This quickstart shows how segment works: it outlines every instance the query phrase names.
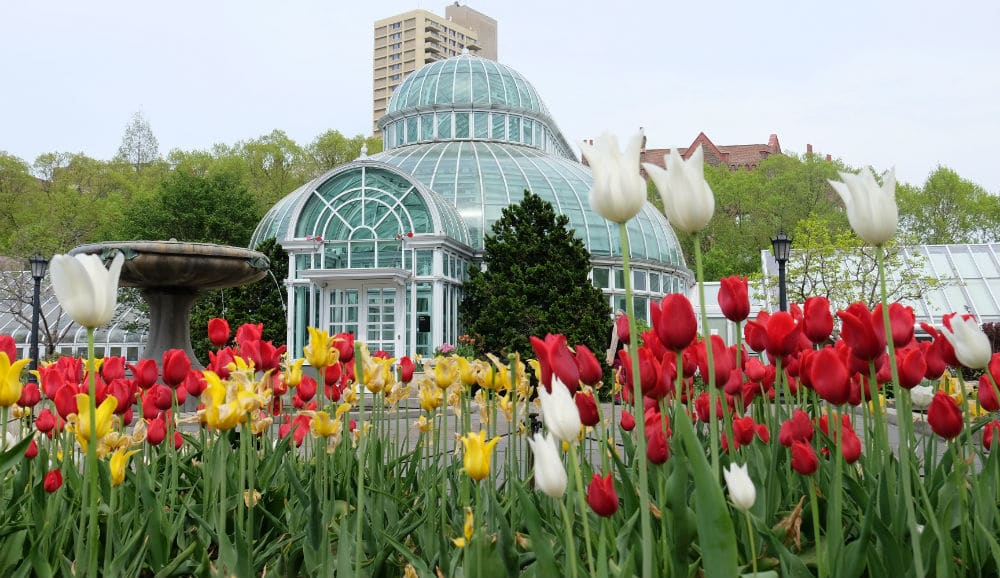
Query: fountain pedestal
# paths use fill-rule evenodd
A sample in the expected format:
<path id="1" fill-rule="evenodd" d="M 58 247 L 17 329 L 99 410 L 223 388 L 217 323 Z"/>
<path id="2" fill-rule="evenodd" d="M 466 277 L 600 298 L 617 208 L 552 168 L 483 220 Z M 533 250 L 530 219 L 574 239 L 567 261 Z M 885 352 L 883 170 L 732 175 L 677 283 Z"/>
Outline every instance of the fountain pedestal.
<path id="1" fill-rule="evenodd" d="M 148 340 L 141 357 L 162 362 L 163 353 L 170 349 L 182 349 L 186 351 L 195 370 L 203 367 L 193 353 L 190 335 L 190 315 L 192 306 L 202 291 L 235 287 L 258 281 L 268 273 L 269 261 L 262 253 L 242 248 L 204 243 L 189 243 L 172 241 L 141 241 L 105 242 L 78 246 L 70 254 L 86 253 L 110 256 L 116 249 L 127 256 L 120 275 L 120 286 L 140 288 L 143 299 L 149 306 L 150 323 Z"/>

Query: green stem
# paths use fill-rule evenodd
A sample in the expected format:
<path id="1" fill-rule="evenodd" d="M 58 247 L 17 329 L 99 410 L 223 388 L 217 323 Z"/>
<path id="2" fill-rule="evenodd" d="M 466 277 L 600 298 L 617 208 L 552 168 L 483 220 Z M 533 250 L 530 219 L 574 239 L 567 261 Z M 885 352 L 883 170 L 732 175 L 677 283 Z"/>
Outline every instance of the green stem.
<path id="1" fill-rule="evenodd" d="M 922 558 L 920 539 L 912 496 L 910 460 L 912 429 L 912 416 L 910 392 L 898 386 L 899 381 L 889 315 L 884 262 L 884 248 L 879 244 L 876 251 L 880 283 L 884 327 L 886 335 L 894 387 L 896 391 L 898 404 L 897 419 L 901 440 L 899 452 L 903 491 L 911 541 L 911 552 L 914 557 L 914 563 L 917 578 L 922 578 L 925 574 Z"/>
<path id="2" fill-rule="evenodd" d="M 87 553 L 88 569 L 87 576 L 92 578 L 97 576 L 98 564 L 98 542 L 99 538 L 98 517 L 98 473 L 96 425 L 96 385 L 94 349 L 94 328 L 87 327 L 88 353 L 88 373 L 89 389 L 88 393 L 89 415 L 89 428 L 86 461 L 86 468 L 89 479 L 89 521 L 87 547 Z"/>
<path id="3" fill-rule="evenodd" d="M 364 462 L 367 445 L 367 437 L 365 433 L 365 387 L 360 343 L 355 342 L 354 347 L 355 373 L 355 387 L 359 388 L 358 395 L 359 416 L 357 426 L 360 437 L 359 450 L 357 454 L 357 514 L 355 556 L 355 576 L 361 576 L 362 556 L 362 532 L 364 516 L 364 500 L 365 496 L 364 487 Z"/>
<path id="4" fill-rule="evenodd" d="M 714 476 L 718 479 L 720 475 L 719 450 L 719 428 L 718 419 L 716 414 L 717 392 L 715 380 L 714 354 L 710 337 L 711 333 L 708 326 L 707 312 L 705 305 L 704 280 L 701 247 L 701 232 L 696 232 L 694 239 L 694 245 L 696 261 L 696 275 L 698 287 L 699 303 L 701 318 L 701 331 L 705 346 L 708 369 L 708 378 L 706 384 L 709 396 L 709 413 L 710 451 L 711 465 Z"/>
<path id="5" fill-rule="evenodd" d="M 585 542 L 587 551 L 587 559 L 590 576 L 595 576 L 595 569 L 589 524 L 589 515 L 583 489 L 582 474 L 579 462 L 576 455 L 578 448 L 572 446 L 569 451 L 570 465 L 574 472 L 579 505 L 584 527 Z"/>
<path id="6" fill-rule="evenodd" d="M 648 466 L 646 458 L 646 443 L 643 397 L 641 387 L 638 349 L 630 344 L 628 348 L 631 360 L 634 415 L 636 423 L 636 439 L 637 443 L 636 464 L 639 471 L 639 503 L 642 538 L 642 543 L 648 546 L 653 544 L 650 507 Z M 629 246 L 626 225 L 620 222 L 619 229 L 626 297 L 626 312 L 628 316 L 631 342 L 636 343 L 637 337 L 632 294 L 629 254 Z M 653 577 L 652 547 L 643 547 L 642 552 L 642 578 Z"/>
<path id="7" fill-rule="evenodd" d="M 750 545 L 750 558 L 754 577 L 758 576 L 757 559 L 757 554 L 755 545 L 754 532 L 749 510 L 744 510 L 745 517 Z M 815 492 L 811 492 L 814 497 Z M 817 553 L 817 562 L 818 560 L 818 551 Z M 821 578 L 824 576 L 820 573 Z"/>
<path id="8" fill-rule="evenodd" d="M 819 578 L 826 578 L 827 574 L 827 568 L 825 564 L 825 558 L 824 554 L 819 547 L 820 539 L 820 531 L 819 510 L 816 490 L 812 480 L 808 478 L 805 480 L 809 492 L 813 526 L 817 568 Z"/>
<path id="9" fill-rule="evenodd" d="M 573 533 L 573 524 L 565 500 L 560 500 L 560 505 L 563 513 L 566 545 L 566 555 L 569 560 L 571 572 L 570 575 L 574 578 L 578 578 L 577 557 Z M 643 549 L 648 551 L 648 548 Z"/>

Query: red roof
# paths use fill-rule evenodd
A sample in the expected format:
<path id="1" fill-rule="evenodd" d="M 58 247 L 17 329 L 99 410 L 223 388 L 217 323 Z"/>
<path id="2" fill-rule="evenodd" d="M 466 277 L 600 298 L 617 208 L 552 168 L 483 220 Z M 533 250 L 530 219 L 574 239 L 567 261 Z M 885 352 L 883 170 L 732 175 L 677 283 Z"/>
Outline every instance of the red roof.
<path id="1" fill-rule="evenodd" d="M 698 146 L 703 146 L 705 162 L 714 165 L 724 164 L 732 170 L 740 169 L 752 170 L 764 159 L 773 154 L 782 154 L 781 148 L 776 134 L 771 134 L 767 144 L 716 145 L 701 131 L 689 147 L 677 148 L 683 159 L 688 159 Z M 665 168 L 664 158 L 672 149 L 644 149 L 640 153 L 640 162 L 647 162 Z"/>

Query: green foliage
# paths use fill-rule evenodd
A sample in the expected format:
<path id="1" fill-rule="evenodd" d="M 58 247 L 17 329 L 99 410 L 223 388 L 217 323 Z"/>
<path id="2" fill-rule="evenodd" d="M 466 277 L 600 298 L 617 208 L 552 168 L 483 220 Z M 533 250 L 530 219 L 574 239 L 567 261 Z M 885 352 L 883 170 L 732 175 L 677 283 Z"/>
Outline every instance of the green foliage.
<path id="1" fill-rule="evenodd" d="M 192 310 L 190 327 L 193 351 L 203 363 L 208 361 L 208 351 L 212 348 L 207 335 L 208 320 L 220 316 L 228 321 L 233 332 L 243 323 L 264 323 L 263 339 L 272 341 L 276 344 L 283 344 L 286 340 L 286 319 L 285 308 L 287 300 L 283 290 L 283 282 L 288 270 L 287 254 L 274 238 L 262 242 L 255 249 L 268 257 L 270 261 L 270 273 L 258 282 L 240 287 L 210 291 L 197 301 Z"/>
<path id="2" fill-rule="evenodd" d="M 760 271 L 760 250 L 770 247 L 770 240 L 779 230 L 792 231 L 798 221 L 814 212 L 832 222 L 847 225 L 838 197 L 826 180 L 837 177 L 837 171 L 844 168 L 840 163 L 822 160 L 812 153 L 803 157 L 774 155 L 766 159 L 753 171 L 731 171 L 725 166 L 705 165 L 705 176 L 715 196 L 715 214 L 703 234 L 703 254 L 706 279 L 717 279 L 734 274 L 749 275 Z M 687 263 L 694 263 L 693 235 L 678 233 Z"/>
<path id="3" fill-rule="evenodd" d="M 980 186 L 959 176 L 954 170 L 941 166 L 929 175 L 922 188 L 905 185 L 897 187 L 897 198 L 900 215 L 900 230 L 914 236 L 919 244 L 942 244 L 996 242 L 1000 226 L 1000 197 L 992 195 Z"/>
<path id="4" fill-rule="evenodd" d="M 593 287 L 587 276 L 590 269 L 590 256 L 580 239 L 568 227 L 568 218 L 562 215 L 557 216 L 551 204 L 526 190 L 523 200 L 506 208 L 485 239 L 484 272 L 474 265 L 470 267 L 470 279 L 463 285 L 464 297 L 461 307 L 469 334 L 476 338 L 476 347 L 481 352 L 531 352 L 529 336 L 543 336 L 547 333 L 565 333 L 570 344 L 586 344 L 593 351 L 604 351 L 610 330 L 610 310 L 607 301 L 599 289 Z"/>

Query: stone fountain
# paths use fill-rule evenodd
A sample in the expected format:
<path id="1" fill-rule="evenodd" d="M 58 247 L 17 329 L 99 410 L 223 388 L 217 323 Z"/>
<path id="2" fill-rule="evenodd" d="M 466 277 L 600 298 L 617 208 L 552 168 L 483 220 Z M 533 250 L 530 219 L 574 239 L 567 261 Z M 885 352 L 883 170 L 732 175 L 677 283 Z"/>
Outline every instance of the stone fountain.
<path id="1" fill-rule="evenodd" d="M 202 291 L 235 287 L 258 281 L 267 274 L 269 266 L 268 258 L 261 253 L 242 248 L 205 243 L 171 241 L 138 241 L 104 242 L 84 245 L 74 248 L 69 254 L 97 254 L 110 260 L 115 251 L 121 251 L 126 257 L 120 276 L 120 286 L 138 288 L 149 307 L 149 337 L 141 358 L 155 359 L 159 365 L 167 349 L 184 349 L 191 360 L 193 368 L 202 368 L 192 349 L 190 333 L 190 315 L 192 306 Z"/>

